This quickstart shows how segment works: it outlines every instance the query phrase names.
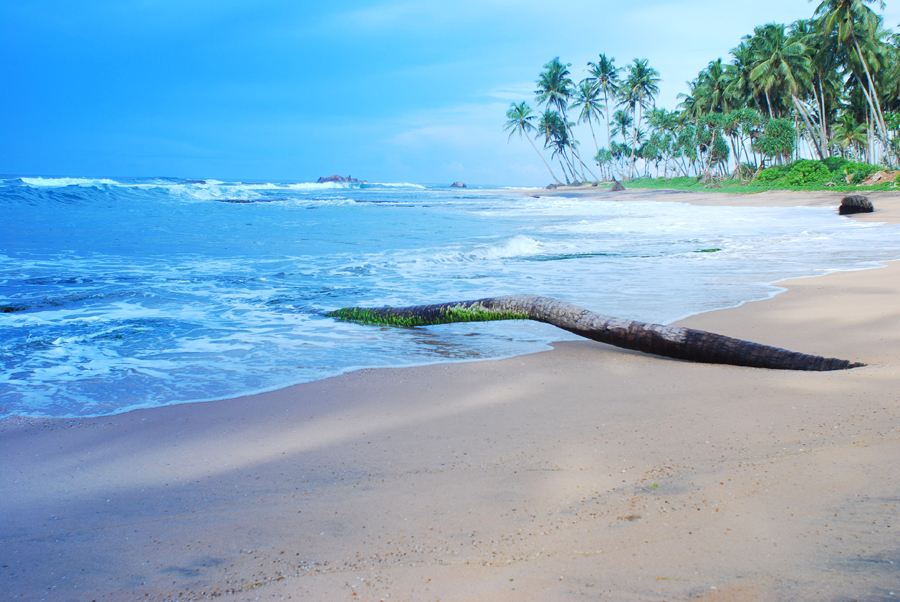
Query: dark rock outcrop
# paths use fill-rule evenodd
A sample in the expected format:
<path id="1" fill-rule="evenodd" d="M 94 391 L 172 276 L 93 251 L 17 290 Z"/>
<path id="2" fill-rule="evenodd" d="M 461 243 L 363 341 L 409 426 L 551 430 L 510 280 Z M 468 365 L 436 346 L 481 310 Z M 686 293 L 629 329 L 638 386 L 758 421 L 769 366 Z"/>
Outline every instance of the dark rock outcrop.
<path id="1" fill-rule="evenodd" d="M 846 215 L 858 213 L 867 213 L 874 212 L 874 208 L 871 202 L 865 196 L 857 195 L 850 195 L 842 199 L 839 211 L 839 215 Z"/>
<path id="2" fill-rule="evenodd" d="M 332 175 L 327 177 L 320 177 L 316 183 L 345 183 L 356 184 L 369 183 L 364 180 L 360 180 L 356 179 L 351 176 L 344 177 L 339 175 Z"/>
<path id="3" fill-rule="evenodd" d="M 456 188 L 467 188 L 466 184 L 458 181 L 451 184 L 451 187 Z"/>
<path id="4" fill-rule="evenodd" d="M 624 191 L 625 189 L 624 185 L 621 182 L 614 180 L 614 183 L 611 189 L 612 192 Z"/>
<path id="5" fill-rule="evenodd" d="M 550 185 L 546 186 L 546 189 L 550 190 L 557 189 L 558 186 L 555 184 L 548 184 Z"/>

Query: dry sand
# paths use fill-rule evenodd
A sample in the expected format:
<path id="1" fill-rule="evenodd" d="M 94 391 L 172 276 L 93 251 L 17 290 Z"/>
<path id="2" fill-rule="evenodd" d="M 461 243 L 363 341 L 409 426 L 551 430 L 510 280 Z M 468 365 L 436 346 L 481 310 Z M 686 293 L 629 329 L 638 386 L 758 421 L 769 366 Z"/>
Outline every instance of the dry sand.
<path id="1" fill-rule="evenodd" d="M 789 291 L 772 299 L 690 318 L 682 324 L 800 351 L 864 361 L 868 367 L 834 373 L 797 373 L 688 363 L 629 352 L 590 342 L 562 343 L 551 351 L 504 360 L 402 369 L 366 370 L 253 397 L 156 409 L 97 419 L 0 422 L 0 595 L 18 600 L 257 600 L 892 600 L 900 590 L 900 262 L 883 268 L 788 282 Z M 838 201 L 771 193 L 757 196 L 692 195 L 696 202 L 797 204 Z M 898 221 L 899 198 L 872 196 L 879 211 L 871 219 Z"/>

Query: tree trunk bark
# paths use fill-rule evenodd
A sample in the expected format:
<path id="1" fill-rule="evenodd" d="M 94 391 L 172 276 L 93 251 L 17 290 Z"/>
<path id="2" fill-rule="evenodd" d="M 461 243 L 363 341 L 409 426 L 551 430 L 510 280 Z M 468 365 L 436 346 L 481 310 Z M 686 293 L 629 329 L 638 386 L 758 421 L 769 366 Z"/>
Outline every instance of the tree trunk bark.
<path id="1" fill-rule="evenodd" d="M 801 106 L 799 99 L 795 96 L 791 96 L 798 113 L 803 121 L 809 133 L 820 161 L 825 159 L 823 152 L 816 135 L 816 130 L 811 120 L 811 116 L 807 114 L 805 107 Z"/>
<path id="2" fill-rule="evenodd" d="M 558 161 L 560 162 L 561 168 L 564 174 L 565 179 L 567 184 L 570 184 L 569 178 L 561 157 L 558 157 Z"/>
<path id="3" fill-rule="evenodd" d="M 583 337 L 622 348 L 678 359 L 698 362 L 786 370 L 825 371 L 849 369 L 865 365 L 839 359 L 808 355 L 698 330 L 638 322 L 601 315 L 553 298 L 527 295 L 513 295 L 450 303 L 393 308 L 346 308 L 327 313 L 329 317 L 363 323 L 411 327 L 446 323 L 518 319 L 529 319 L 553 325 Z"/>
<path id="4" fill-rule="evenodd" d="M 820 139 L 824 148 L 823 147 L 823 152 L 828 152 L 830 157 L 830 152 L 828 151 L 829 143 L 827 133 L 825 98 L 820 75 L 818 83 L 819 87 L 820 118 Z"/>
<path id="5" fill-rule="evenodd" d="M 871 74 L 866 61 L 863 56 L 858 42 L 854 33 L 853 36 L 854 43 L 859 57 L 866 73 L 870 91 L 874 100 L 877 111 L 878 124 L 881 130 L 883 135 L 887 138 L 886 126 L 884 120 L 880 104 Z"/>
<path id="6" fill-rule="evenodd" d="M 527 134 L 525 134 L 531 144 L 536 152 L 540 157 L 550 172 L 552 176 L 556 183 L 560 185 L 562 184 L 558 178 L 556 177 L 549 164 L 537 148 L 535 144 Z"/>
<path id="7" fill-rule="evenodd" d="M 611 149 L 610 119 L 611 117 L 609 110 L 608 95 L 606 91 L 604 91 L 604 97 L 605 101 L 606 113 L 607 137 L 607 149 Z"/>

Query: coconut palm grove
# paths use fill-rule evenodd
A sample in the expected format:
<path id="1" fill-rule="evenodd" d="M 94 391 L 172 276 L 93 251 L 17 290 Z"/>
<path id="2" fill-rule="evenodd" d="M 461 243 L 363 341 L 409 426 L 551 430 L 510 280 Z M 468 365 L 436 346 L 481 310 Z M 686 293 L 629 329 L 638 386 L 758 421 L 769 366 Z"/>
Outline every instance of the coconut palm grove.
<path id="1" fill-rule="evenodd" d="M 526 102 L 512 103 L 507 113 L 506 132 L 529 140 L 556 184 L 579 184 L 587 181 L 640 180 L 640 187 L 722 187 L 731 189 L 853 187 L 864 182 L 871 185 L 873 174 L 879 173 L 877 187 L 894 187 L 899 176 L 889 171 L 900 164 L 900 36 L 884 26 L 883 18 L 870 6 L 874 0 L 826 0 L 817 5 L 811 18 L 789 24 L 771 23 L 758 26 L 730 51 L 730 60 L 715 59 L 690 82 L 674 111 L 655 106 L 661 74 L 642 58 L 619 67 L 614 57 L 603 54 L 583 67 L 583 78 L 576 84 L 571 65 L 554 58 L 545 64 L 536 82 L 535 109 Z M 586 144 L 577 141 L 573 127 L 586 124 L 592 140 Z"/>

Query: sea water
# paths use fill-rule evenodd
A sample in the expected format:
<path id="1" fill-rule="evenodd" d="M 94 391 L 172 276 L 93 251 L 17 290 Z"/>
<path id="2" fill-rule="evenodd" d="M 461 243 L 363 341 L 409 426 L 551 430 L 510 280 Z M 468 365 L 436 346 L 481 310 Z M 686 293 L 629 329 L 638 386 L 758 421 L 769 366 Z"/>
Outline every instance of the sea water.
<path id="1" fill-rule="evenodd" d="M 549 342 L 577 338 L 547 325 L 521 321 L 395 329 L 338 322 L 323 314 L 338 307 L 425 304 L 509 294 L 551 295 L 600 313 L 658 323 L 773 295 L 778 280 L 875 266 L 877 261 L 900 258 L 900 228 L 839 218 L 834 209 L 702 207 L 676 202 L 624 201 L 601 191 L 602 200 L 526 196 L 512 189 L 504 192 L 408 184 L 241 183 L 209 180 L 6 177 L 0 185 L 0 415 L 81 416 L 112 414 L 132 409 L 228 397 L 319 379 L 362 367 L 395 366 L 504 357 L 546 349 Z"/>

